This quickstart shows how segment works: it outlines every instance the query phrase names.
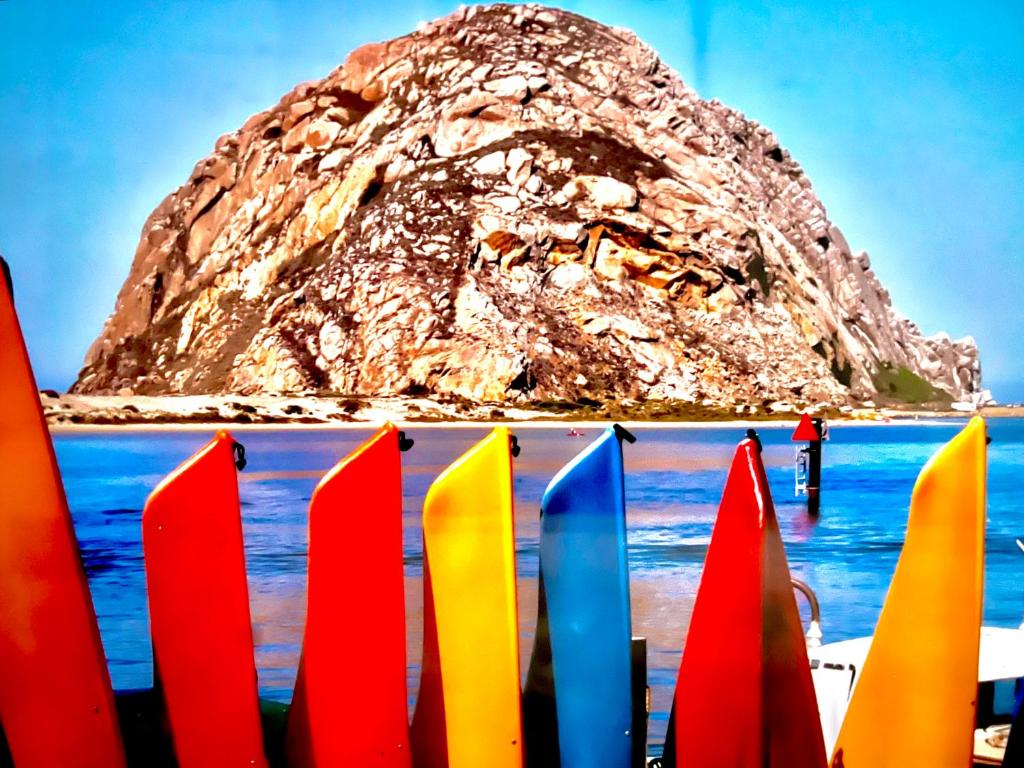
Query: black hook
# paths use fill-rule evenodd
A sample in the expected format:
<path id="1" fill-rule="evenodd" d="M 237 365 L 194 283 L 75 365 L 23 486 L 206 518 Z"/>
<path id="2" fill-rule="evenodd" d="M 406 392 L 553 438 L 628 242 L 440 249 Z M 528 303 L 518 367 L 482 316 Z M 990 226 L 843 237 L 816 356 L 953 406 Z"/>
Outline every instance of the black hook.
<path id="1" fill-rule="evenodd" d="M 760 438 L 756 430 L 752 428 L 748 428 L 746 431 L 746 437 L 755 443 L 757 447 L 759 453 L 763 452 L 763 446 L 761 442 Z"/>
<path id="2" fill-rule="evenodd" d="M 510 449 L 512 457 L 518 457 L 521 452 L 521 448 L 518 442 L 517 438 L 514 434 L 510 434 Z"/>
<path id="3" fill-rule="evenodd" d="M 6 284 L 7 290 L 12 300 L 14 295 L 12 277 L 9 265 L 5 259 L 0 255 L 0 271 L 2 271 L 4 280 Z"/>
<path id="4" fill-rule="evenodd" d="M 235 457 L 235 465 L 238 471 L 244 470 L 247 465 L 247 461 L 244 446 L 240 443 L 234 440 L 233 445 L 233 450 Z"/>
<path id="5" fill-rule="evenodd" d="M 409 450 L 413 447 L 415 441 L 411 438 L 408 437 L 404 431 L 398 431 L 398 445 L 400 452 L 405 452 Z"/>
<path id="6" fill-rule="evenodd" d="M 624 427 L 617 423 L 611 426 L 619 440 L 627 442 L 631 444 L 635 443 L 637 439 L 636 436 Z"/>

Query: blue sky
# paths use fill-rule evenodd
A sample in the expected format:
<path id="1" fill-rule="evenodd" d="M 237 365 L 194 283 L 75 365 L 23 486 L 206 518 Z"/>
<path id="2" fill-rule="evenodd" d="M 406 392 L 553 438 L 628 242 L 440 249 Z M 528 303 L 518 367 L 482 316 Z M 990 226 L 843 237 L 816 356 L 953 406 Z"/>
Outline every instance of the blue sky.
<path id="1" fill-rule="evenodd" d="M 629 3 L 599 1 L 559 4 L 609 24 L 631 27 L 705 97 L 716 97 L 770 127 L 808 172 L 817 192 L 853 247 L 866 249 L 898 308 L 930 333 L 973 334 L 981 346 L 985 382 L 1000 400 L 1024 400 L 1024 277 L 1018 232 L 1024 208 L 1024 3 L 870 2 L 752 2 L 639 0 Z M 299 82 L 324 76 L 361 42 L 391 38 L 455 9 L 455 3 L 405 1 L 392 3 L 262 0 L 166 3 L 137 0 L 0 0 L 0 247 L 15 272 L 18 307 L 41 387 L 65 388 L 71 383 L 128 270 L 143 221 L 160 200 L 182 182 L 220 134 L 233 130 Z"/>

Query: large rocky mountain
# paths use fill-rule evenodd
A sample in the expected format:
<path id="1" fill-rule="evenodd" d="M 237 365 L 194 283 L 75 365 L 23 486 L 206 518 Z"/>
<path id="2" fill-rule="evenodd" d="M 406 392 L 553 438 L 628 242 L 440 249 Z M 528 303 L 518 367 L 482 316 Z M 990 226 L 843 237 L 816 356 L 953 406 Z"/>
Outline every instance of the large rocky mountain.
<path id="1" fill-rule="evenodd" d="M 299 85 L 274 106 L 218 140 L 212 154 L 150 215 L 114 312 L 90 350 L 74 390 L 83 393 L 323 392 L 457 396 L 476 401 L 670 399 L 707 403 L 841 403 L 896 391 L 895 381 L 927 382 L 960 400 L 980 389 L 980 366 L 973 341 L 928 337 L 896 312 L 862 252 L 853 252 L 812 191 L 809 179 L 771 132 L 721 103 L 703 101 L 635 35 L 563 11 L 532 6 L 468 7 L 396 40 L 363 46 L 321 81 Z"/>

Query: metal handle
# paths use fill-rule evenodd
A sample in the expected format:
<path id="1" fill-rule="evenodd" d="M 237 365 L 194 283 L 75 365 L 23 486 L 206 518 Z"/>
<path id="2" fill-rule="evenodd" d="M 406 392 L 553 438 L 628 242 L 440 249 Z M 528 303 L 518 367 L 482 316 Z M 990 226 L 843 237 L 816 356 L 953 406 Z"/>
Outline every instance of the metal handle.
<path id="1" fill-rule="evenodd" d="M 811 613 L 809 628 L 805 636 L 807 647 L 811 648 L 821 646 L 823 635 L 820 625 L 820 606 L 817 598 L 810 586 L 801 580 L 795 578 L 791 578 L 791 582 L 795 590 L 804 595 L 808 602 Z"/>

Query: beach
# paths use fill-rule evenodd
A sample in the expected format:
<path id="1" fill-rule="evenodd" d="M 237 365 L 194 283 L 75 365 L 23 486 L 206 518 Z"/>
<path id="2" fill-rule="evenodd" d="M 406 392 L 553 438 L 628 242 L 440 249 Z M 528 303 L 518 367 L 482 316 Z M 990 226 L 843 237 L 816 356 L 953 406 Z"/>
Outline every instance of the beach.
<path id="1" fill-rule="evenodd" d="M 642 403 L 474 403 L 462 400 L 403 397 L 375 397 L 291 395 L 92 396 L 41 392 L 41 401 L 48 424 L 54 433 L 109 429 L 113 427 L 136 429 L 191 430 L 229 427 L 234 430 L 279 428 L 302 429 L 333 429 L 360 428 L 389 421 L 401 427 L 435 424 L 447 427 L 480 427 L 511 423 L 518 429 L 559 425 L 568 429 L 596 429 L 609 423 L 656 428 L 735 428 L 794 425 L 803 411 L 827 418 L 831 423 L 884 424 L 911 422 L 928 423 L 971 416 L 963 411 L 862 406 L 818 411 L 812 407 L 775 404 L 775 408 L 728 407 L 715 404 Z M 1024 417 L 1024 406 L 993 406 L 977 411 L 987 418 Z"/>

